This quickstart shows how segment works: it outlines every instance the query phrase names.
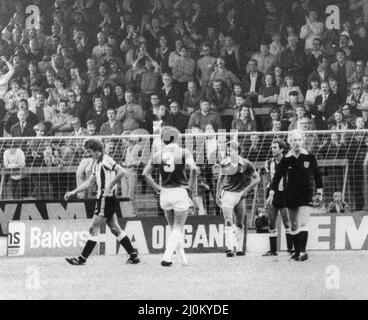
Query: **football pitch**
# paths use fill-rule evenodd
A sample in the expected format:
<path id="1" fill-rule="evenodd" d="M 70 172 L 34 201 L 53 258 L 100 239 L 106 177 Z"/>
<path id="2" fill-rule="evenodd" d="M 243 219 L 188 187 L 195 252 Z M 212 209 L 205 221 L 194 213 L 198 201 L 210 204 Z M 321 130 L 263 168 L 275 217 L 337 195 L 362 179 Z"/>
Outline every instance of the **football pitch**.
<path id="1" fill-rule="evenodd" d="M 176 299 L 183 300 L 226 299 L 368 299 L 368 253 L 358 251 L 347 251 L 345 252 L 311 252 L 309 261 L 303 262 L 289 261 L 288 254 L 282 253 L 277 258 L 252 255 L 242 257 L 226 258 L 224 254 L 188 254 L 189 266 L 183 267 L 174 262 L 171 268 L 164 268 L 159 265 L 161 255 L 145 255 L 141 257 L 142 261 L 140 265 L 126 265 L 124 256 L 100 256 L 92 257 L 85 266 L 69 266 L 63 258 L 0 258 L 0 299 L 138 299 L 157 300 Z"/>

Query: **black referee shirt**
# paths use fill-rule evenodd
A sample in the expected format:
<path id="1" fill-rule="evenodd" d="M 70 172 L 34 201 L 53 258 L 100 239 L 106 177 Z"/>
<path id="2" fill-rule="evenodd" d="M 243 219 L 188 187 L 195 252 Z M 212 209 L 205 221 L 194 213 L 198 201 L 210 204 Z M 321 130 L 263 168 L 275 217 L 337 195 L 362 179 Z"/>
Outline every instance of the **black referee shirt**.
<path id="1" fill-rule="evenodd" d="M 279 184 L 282 178 L 284 179 L 284 186 L 286 201 L 286 208 L 297 208 L 301 206 L 309 206 L 313 197 L 313 177 L 315 181 L 317 190 L 323 188 L 321 176 L 318 167 L 317 161 L 314 155 L 308 152 L 303 148 L 298 158 L 297 159 L 292 151 L 291 151 L 283 158 L 278 166 L 271 184 L 271 190 L 277 192 Z"/>

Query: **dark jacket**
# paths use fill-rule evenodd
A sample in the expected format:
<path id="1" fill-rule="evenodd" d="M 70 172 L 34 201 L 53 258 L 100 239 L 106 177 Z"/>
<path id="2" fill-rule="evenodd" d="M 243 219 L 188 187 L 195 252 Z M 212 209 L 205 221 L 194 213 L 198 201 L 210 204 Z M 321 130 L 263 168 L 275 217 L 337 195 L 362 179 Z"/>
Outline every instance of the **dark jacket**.
<path id="1" fill-rule="evenodd" d="M 185 130 L 189 128 L 188 127 L 189 117 L 186 115 L 180 112 L 177 115 L 169 114 L 167 120 L 168 125 L 177 128 L 181 133 L 185 133 Z"/>
<path id="2" fill-rule="evenodd" d="M 323 130 L 327 129 L 327 121 L 335 112 L 339 107 L 336 97 L 333 93 L 330 93 L 325 103 L 322 107 L 323 107 L 323 110 L 321 111 L 318 110 L 318 106 L 323 104 L 322 103 L 323 99 L 322 95 L 317 96 L 317 97 L 313 106 L 311 110 L 311 114 L 315 116 L 315 119 L 314 119 L 317 131 L 318 130 Z"/>
<path id="3" fill-rule="evenodd" d="M 21 127 L 19 122 L 12 126 L 10 132 L 11 130 L 11 136 L 14 137 L 29 137 L 34 136 L 36 135 L 34 129 L 33 131 L 33 126 L 28 120 L 22 133 L 21 128 Z"/>
<path id="4" fill-rule="evenodd" d="M 189 129 L 196 127 L 200 128 L 204 131 L 205 131 L 207 124 L 211 124 L 214 126 L 215 130 L 222 129 L 222 122 L 220 117 L 218 114 L 210 112 L 209 114 L 205 115 L 202 114 L 200 110 L 198 110 L 191 115 L 188 126 Z"/>

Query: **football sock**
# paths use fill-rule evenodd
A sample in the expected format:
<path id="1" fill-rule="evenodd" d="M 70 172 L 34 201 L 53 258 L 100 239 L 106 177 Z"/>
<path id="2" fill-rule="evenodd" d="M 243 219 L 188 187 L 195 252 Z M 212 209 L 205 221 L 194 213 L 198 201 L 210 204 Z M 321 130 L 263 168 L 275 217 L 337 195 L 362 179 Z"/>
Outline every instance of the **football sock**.
<path id="1" fill-rule="evenodd" d="M 168 240 L 166 249 L 162 259 L 163 261 L 170 262 L 172 261 L 172 256 L 179 243 L 182 239 L 182 234 L 179 230 L 175 230 L 175 228 L 171 233 Z"/>
<path id="2" fill-rule="evenodd" d="M 289 251 L 293 249 L 293 243 L 292 236 L 289 229 L 286 229 L 286 234 L 285 232 L 287 246 L 287 250 Z"/>
<path id="3" fill-rule="evenodd" d="M 97 243 L 96 241 L 88 240 L 87 241 L 83 250 L 80 256 L 79 257 L 80 260 L 84 262 L 86 261 L 94 249 Z"/>
<path id="4" fill-rule="evenodd" d="M 299 233 L 300 241 L 300 251 L 304 253 L 306 251 L 306 247 L 308 238 L 308 233 L 307 231 L 303 231 Z"/>
<path id="5" fill-rule="evenodd" d="M 234 234 L 233 230 L 231 226 L 225 226 L 225 245 L 227 248 L 227 250 L 229 250 L 233 251 L 234 249 Z"/>
<path id="6" fill-rule="evenodd" d="M 136 254 L 136 253 L 132 245 L 130 240 L 126 234 L 125 236 L 120 239 L 119 238 L 121 237 L 118 237 L 119 242 L 129 255 Z"/>
<path id="7" fill-rule="evenodd" d="M 270 247 L 270 251 L 276 253 L 277 251 L 277 235 L 275 236 L 273 235 L 269 237 Z"/>
<path id="8" fill-rule="evenodd" d="M 293 234 L 292 236 L 293 246 L 294 244 L 295 255 L 298 256 L 300 255 L 300 233 L 296 233 L 298 234 Z"/>
<path id="9" fill-rule="evenodd" d="M 178 257 L 179 262 L 182 264 L 188 264 L 188 262 L 185 254 L 184 247 L 182 239 L 183 239 L 183 235 L 182 238 L 179 242 L 176 249 L 176 253 Z"/>
<path id="10" fill-rule="evenodd" d="M 237 227 L 235 228 L 236 236 L 236 244 L 237 244 L 236 248 L 237 252 L 242 252 L 244 248 L 243 244 L 244 240 L 244 229 L 242 228 Z"/>

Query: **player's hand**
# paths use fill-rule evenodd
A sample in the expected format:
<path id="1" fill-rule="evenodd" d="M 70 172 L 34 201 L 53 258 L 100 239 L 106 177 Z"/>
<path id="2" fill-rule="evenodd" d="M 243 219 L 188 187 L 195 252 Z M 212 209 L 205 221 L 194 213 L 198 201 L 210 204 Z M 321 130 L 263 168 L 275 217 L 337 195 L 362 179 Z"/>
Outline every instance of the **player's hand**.
<path id="1" fill-rule="evenodd" d="M 75 195 L 75 193 L 73 192 L 67 192 L 64 196 L 65 201 L 68 201 L 71 197 Z"/>
<path id="2" fill-rule="evenodd" d="M 267 198 L 266 202 L 266 206 L 270 207 L 272 204 L 273 200 L 273 196 L 271 195 Z"/>

